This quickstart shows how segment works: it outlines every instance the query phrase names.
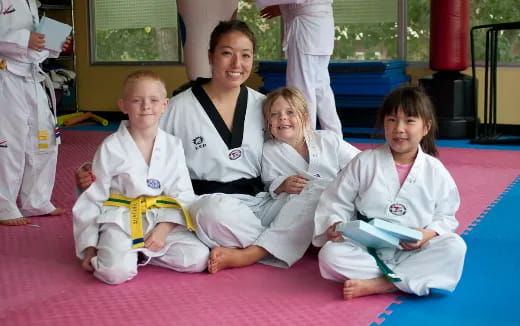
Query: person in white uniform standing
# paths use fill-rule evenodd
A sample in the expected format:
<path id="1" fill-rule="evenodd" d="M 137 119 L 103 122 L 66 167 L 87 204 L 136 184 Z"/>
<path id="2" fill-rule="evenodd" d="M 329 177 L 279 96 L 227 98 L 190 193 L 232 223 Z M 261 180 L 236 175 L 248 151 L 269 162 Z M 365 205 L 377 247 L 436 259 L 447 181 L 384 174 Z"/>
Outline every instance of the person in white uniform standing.
<path id="1" fill-rule="evenodd" d="M 264 117 L 268 132 L 269 138 L 264 145 L 262 163 L 262 180 L 268 188 L 271 195 L 277 201 L 286 202 L 280 212 L 283 218 L 278 218 L 276 224 L 285 223 L 279 228 L 285 227 L 288 240 L 300 244 L 297 250 L 292 249 L 292 264 L 302 257 L 311 242 L 314 226 L 314 215 L 318 200 L 323 190 L 338 174 L 360 151 L 334 133 L 326 130 L 311 130 L 309 122 L 309 115 L 305 98 L 299 90 L 287 87 L 278 89 L 268 94 L 263 107 Z"/>
<path id="2" fill-rule="evenodd" d="M 177 0 L 177 6 L 182 25 L 184 27 L 183 52 L 183 58 L 187 76 L 190 80 L 194 80 L 200 77 L 207 78 L 211 78 L 211 68 L 207 62 L 207 53 L 210 33 L 221 20 L 228 20 L 236 15 L 238 0 L 211 1 L 203 0 Z"/>
<path id="3" fill-rule="evenodd" d="M 262 8 L 261 15 L 265 18 L 273 18 L 281 15 L 284 23 L 284 32 L 283 49 L 287 58 L 286 85 L 298 89 L 304 94 L 308 104 L 311 127 L 315 129 L 317 118 L 322 129 L 330 130 L 342 136 L 342 126 L 336 110 L 334 95 L 330 85 L 330 78 L 328 67 L 334 46 L 334 24 L 332 0 L 256 0 L 257 7 Z"/>
<path id="4" fill-rule="evenodd" d="M 94 273 L 95 277 L 109 284 L 120 284 L 137 276 L 137 267 L 148 263 L 182 272 L 200 272 L 205 270 L 210 251 L 191 231 L 194 227 L 188 212 L 190 206 L 196 198 L 191 184 L 181 141 L 158 128 L 160 117 L 167 107 L 168 101 L 164 84 L 153 71 L 136 71 L 128 76 L 124 83 L 122 94 L 118 102 L 121 111 L 128 115 L 129 121 L 123 121 L 117 132 L 107 137 L 97 150 L 92 167 L 97 179 L 78 199 L 73 208 L 73 225 L 77 256 L 81 259 L 83 268 Z"/>
<path id="5" fill-rule="evenodd" d="M 467 245 L 455 231 L 458 225 L 455 215 L 460 203 L 459 193 L 452 177 L 439 160 L 432 156 L 437 153 L 434 141 L 436 125 L 432 104 L 420 88 L 405 87 L 396 90 L 386 98 L 378 115 L 379 126 L 383 126 L 387 144 L 380 147 L 362 152 L 347 165 L 338 179 L 323 192 L 316 212 L 313 244 L 322 247 L 319 253 L 320 272 L 324 278 L 342 282 L 344 299 L 349 300 L 357 297 L 399 290 L 421 296 L 429 294 L 432 288 L 453 292 L 461 277 Z M 422 234 L 422 240 L 415 242 L 401 242 L 401 248 L 385 248 L 373 250 L 342 236 L 334 227 L 339 223 L 357 219 L 376 218 L 419 230 Z"/>
<path id="6" fill-rule="evenodd" d="M 57 57 L 59 53 L 45 49 L 45 35 L 34 32 L 39 20 L 36 2 L 32 0 L 0 0 L 0 117 L 0 209 L 0 224 L 9 225 L 21 225 L 32 223 L 28 217 L 48 214 L 59 215 L 64 210 L 56 207 L 50 202 L 55 179 L 59 138 L 56 128 L 54 91 L 50 79 L 40 68 L 40 64 L 49 57 Z M 54 114 L 50 109 L 48 98 L 41 84 L 43 82 L 50 86 Z M 70 41 L 65 41 L 64 49 L 70 45 Z M 16 204 L 19 197 L 21 208 Z"/>

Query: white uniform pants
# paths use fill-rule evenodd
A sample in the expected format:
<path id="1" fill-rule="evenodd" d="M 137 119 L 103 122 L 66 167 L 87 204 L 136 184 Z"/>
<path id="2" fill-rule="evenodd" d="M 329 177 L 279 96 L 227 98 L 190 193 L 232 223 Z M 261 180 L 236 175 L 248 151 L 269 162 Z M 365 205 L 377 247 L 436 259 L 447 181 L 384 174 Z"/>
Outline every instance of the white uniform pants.
<path id="1" fill-rule="evenodd" d="M 34 216 L 48 214 L 56 208 L 50 202 L 54 184 L 57 160 L 57 148 L 55 138 L 55 120 L 49 108 L 47 97 L 41 85 L 31 79 L 15 75 L 6 70 L 0 70 L 0 196 L 0 219 L 8 219 L 26 216 Z M 38 129 L 47 130 L 49 139 L 47 151 L 41 152 L 38 147 Z M 19 195 L 21 207 L 17 207 L 16 200 Z"/>
<path id="2" fill-rule="evenodd" d="M 268 251 L 273 257 L 267 257 L 259 262 L 271 265 L 286 268 L 291 266 L 302 257 L 310 244 L 312 239 L 314 213 L 318 199 L 323 187 L 308 186 L 300 195 L 273 200 L 269 195 L 261 200 L 256 197 L 246 196 L 241 200 L 234 195 L 214 194 L 201 197 L 192 207 L 191 216 L 195 219 L 197 234 L 202 241 L 211 248 L 217 246 L 232 248 L 243 248 L 253 245 L 257 245 Z"/>
<path id="3" fill-rule="evenodd" d="M 421 248 L 415 251 L 383 250 L 378 251 L 380 257 L 403 281 L 393 283 L 402 292 L 412 293 L 420 296 L 429 294 L 431 288 L 443 290 L 453 291 L 461 278 L 466 250 L 466 244 L 460 236 L 454 233 L 448 233 L 434 238 Z M 319 265 L 321 274 L 324 278 L 340 282 L 350 279 L 373 279 L 383 275 L 378 267 L 374 258 L 367 252 L 366 248 L 347 240 L 343 242 L 327 242 L 319 252 Z"/>
<path id="4" fill-rule="evenodd" d="M 209 249 L 191 232 L 182 226 L 176 226 L 169 234 L 166 239 L 164 248 L 159 252 L 153 252 L 145 248 L 136 249 L 132 249 L 132 241 L 128 233 L 115 224 L 109 223 L 101 224 L 99 240 L 97 247 L 97 256 L 92 259 L 91 263 L 94 268 L 94 276 L 106 283 L 111 284 L 120 284 L 131 279 L 137 275 L 138 259 L 138 252 L 142 252 L 151 259 L 142 265 L 150 264 L 171 269 L 180 272 L 200 272 L 206 270 L 209 257 Z"/>
<path id="5" fill-rule="evenodd" d="M 311 126 L 315 130 L 318 117 L 322 129 L 333 131 L 342 137 L 342 126 L 336 110 L 334 95 L 330 86 L 330 76 L 328 70 L 330 56 L 326 55 L 307 55 L 300 51 L 297 44 L 289 44 L 287 50 L 287 65 L 286 82 L 287 86 L 298 88 L 304 95 L 307 101 Z"/>

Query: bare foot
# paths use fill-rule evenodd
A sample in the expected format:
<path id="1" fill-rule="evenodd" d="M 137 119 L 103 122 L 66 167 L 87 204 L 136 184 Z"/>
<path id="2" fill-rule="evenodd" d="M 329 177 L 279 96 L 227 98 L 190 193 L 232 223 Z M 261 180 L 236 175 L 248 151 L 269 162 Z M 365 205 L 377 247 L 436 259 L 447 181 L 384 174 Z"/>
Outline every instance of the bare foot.
<path id="1" fill-rule="evenodd" d="M 378 278 L 370 279 L 364 279 L 346 280 L 344 283 L 343 294 L 345 300 L 350 300 L 354 298 L 364 296 L 389 292 L 396 289 L 392 282 L 391 282 L 383 276 Z"/>
<path id="2" fill-rule="evenodd" d="M 253 264 L 267 255 L 269 253 L 264 248 L 254 245 L 243 249 L 239 248 L 234 248 L 214 247 L 211 251 L 208 263 L 208 271 L 212 274 L 227 268 L 242 267 Z"/>
<path id="3" fill-rule="evenodd" d="M 30 218 L 20 217 L 18 218 L 4 220 L 0 220 L 0 225 L 15 226 L 30 224 L 31 222 Z"/>
<path id="4" fill-rule="evenodd" d="M 48 215 L 55 216 L 60 215 L 66 212 L 65 211 L 65 210 L 61 208 L 55 208 L 54 210 L 48 213 Z"/>

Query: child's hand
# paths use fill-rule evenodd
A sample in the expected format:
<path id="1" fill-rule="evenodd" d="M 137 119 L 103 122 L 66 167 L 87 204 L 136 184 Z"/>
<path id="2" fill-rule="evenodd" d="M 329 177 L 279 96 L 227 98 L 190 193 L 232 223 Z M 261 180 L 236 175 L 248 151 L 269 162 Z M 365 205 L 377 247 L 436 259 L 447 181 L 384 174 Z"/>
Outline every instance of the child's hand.
<path id="1" fill-rule="evenodd" d="M 435 231 L 428 229 L 416 229 L 421 232 L 422 232 L 423 236 L 422 240 L 415 242 L 401 242 L 400 244 L 404 251 L 409 251 L 414 250 L 420 248 L 426 243 L 433 238 L 438 235 Z"/>
<path id="2" fill-rule="evenodd" d="M 175 224 L 167 222 L 162 222 L 157 224 L 151 232 L 145 237 L 145 241 L 144 246 L 150 250 L 156 252 L 160 250 L 164 247 L 166 238 L 169 232 L 174 228 Z"/>
<path id="3" fill-rule="evenodd" d="M 91 263 L 92 258 L 96 256 L 97 254 L 97 249 L 94 247 L 89 247 L 85 249 L 85 256 L 81 263 L 82 268 L 89 272 L 93 272 L 95 270 L 94 269 Z"/>
<path id="4" fill-rule="evenodd" d="M 340 222 L 336 222 L 327 229 L 327 238 L 329 241 L 338 242 L 343 242 L 344 240 L 342 233 L 335 230 L 337 224 L 342 223 Z"/>
<path id="5" fill-rule="evenodd" d="M 67 36 L 67 37 L 62 47 L 62 52 L 67 52 L 71 46 L 71 42 L 72 40 L 71 36 Z"/>
<path id="6" fill-rule="evenodd" d="M 95 180 L 95 175 L 93 175 L 92 170 L 91 172 L 92 167 L 91 163 L 85 163 L 81 168 L 77 170 L 75 174 L 76 179 L 76 183 L 82 191 L 83 190 L 84 190 L 90 186 Z"/>
<path id="7" fill-rule="evenodd" d="M 45 36 L 46 35 L 33 32 L 30 32 L 28 47 L 34 50 L 39 51 L 44 48 L 45 44 Z"/>
<path id="8" fill-rule="evenodd" d="M 283 192 L 285 192 L 291 194 L 298 194 L 302 191 L 305 186 L 307 182 L 307 181 L 303 176 L 299 175 L 294 175 L 286 178 L 282 183 L 275 191 L 275 193 L 279 194 Z"/>

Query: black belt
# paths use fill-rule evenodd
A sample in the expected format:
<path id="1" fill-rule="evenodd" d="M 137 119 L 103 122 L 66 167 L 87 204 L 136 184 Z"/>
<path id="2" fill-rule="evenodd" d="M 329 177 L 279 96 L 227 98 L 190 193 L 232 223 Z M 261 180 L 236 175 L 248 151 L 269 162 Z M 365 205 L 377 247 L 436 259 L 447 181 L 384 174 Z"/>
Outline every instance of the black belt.
<path id="1" fill-rule="evenodd" d="M 245 194 L 249 195 L 254 196 L 258 193 L 263 191 L 264 187 L 260 177 L 249 179 L 243 178 L 239 179 L 229 182 L 221 182 L 215 181 L 201 180 L 191 179 L 194 190 L 194 192 L 198 195 L 215 193 L 238 194 Z"/>

